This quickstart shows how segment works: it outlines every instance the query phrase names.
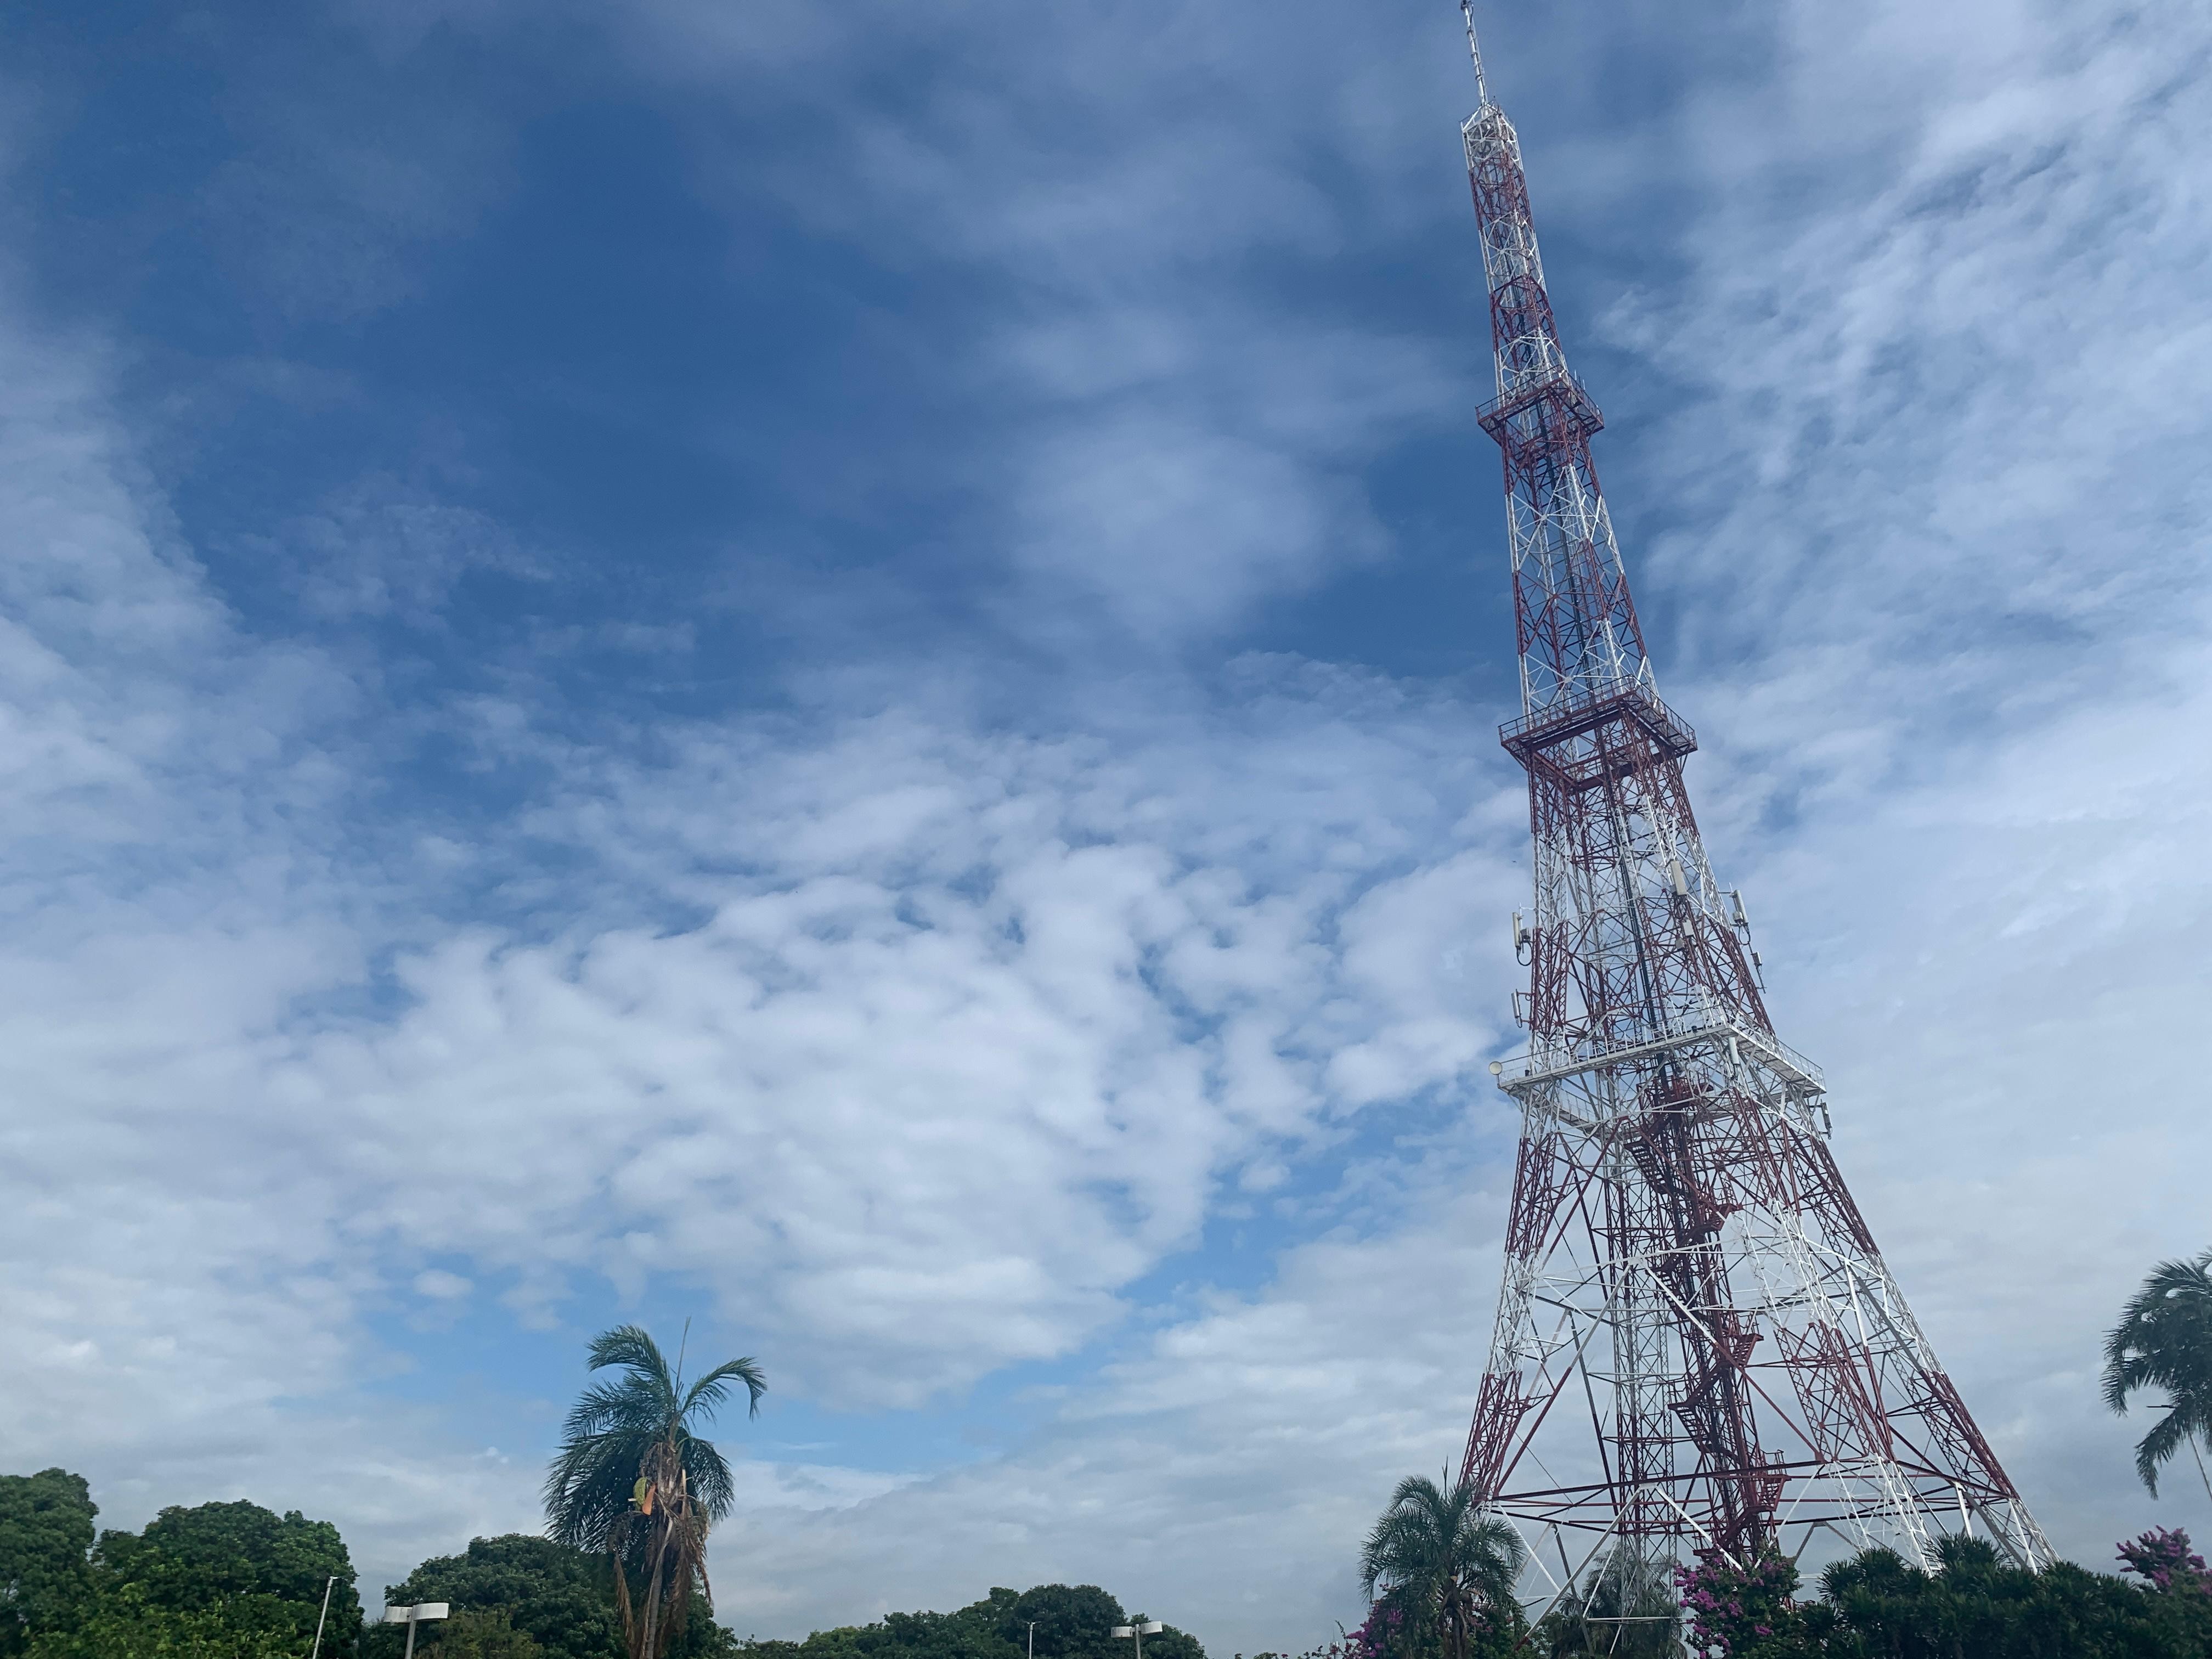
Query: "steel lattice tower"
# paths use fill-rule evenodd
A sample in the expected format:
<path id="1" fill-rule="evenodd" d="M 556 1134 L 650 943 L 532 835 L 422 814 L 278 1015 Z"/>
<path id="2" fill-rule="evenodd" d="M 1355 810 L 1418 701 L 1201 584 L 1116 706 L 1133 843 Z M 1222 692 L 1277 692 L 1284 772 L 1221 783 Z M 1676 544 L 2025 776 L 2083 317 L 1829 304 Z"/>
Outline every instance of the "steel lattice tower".
<path id="1" fill-rule="evenodd" d="M 1491 1067 L 1524 1113 L 1495 1333 L 1465 1453 L 1462 1474 L 1584 1594 L 1611 1578 L 1613 1616 L 1672 1617 L 1638 1595 L 1694 1551 L 1738 1558 L 1770 1540 L 1793 1553 L 1820 1527 L 1854 1547 L 1881 1543 L 1926 1565 L 1939 1534 L 1978 1529 L 2021 1563 L 2047 1563 L 2049 1547 L 1912 1317 L 1830 1154 L 1821 1073 L 1775 1036 L 1741 898 L 1715 881 L 1683 782 L 1694 733 L 1661 700 L 1590 453 L 1600 412 L 1566 364 L 1546 289 L 1516 130 L 1489 95 L 1468 11 L 1480 106 L 1462 130 L 1489 295 L 1498 394 L 1478 417 L 1502 452 L 1523 712 L 1500 736 L 1528 775 L 1534 850 L 1534 911 L 1512 929 L 1530 988 L 1516 1009 L 1530 1036 L 1527 1054 Z"/>

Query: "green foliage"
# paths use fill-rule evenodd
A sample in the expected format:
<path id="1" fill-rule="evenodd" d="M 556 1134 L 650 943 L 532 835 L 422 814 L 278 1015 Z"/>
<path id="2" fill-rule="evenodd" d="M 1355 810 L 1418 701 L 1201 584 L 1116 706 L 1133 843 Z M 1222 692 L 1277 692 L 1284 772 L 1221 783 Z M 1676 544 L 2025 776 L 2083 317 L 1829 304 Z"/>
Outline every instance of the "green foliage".
<path id="1" fill-rule="evenodd" d="M 528 1634 L 514 1627 L 509 1613 L 505 1609 L 456 1611 L 441 1630 L 435 1649 L 441 1659 L 541 1659 L 546 1651 Z"/>
<path id="2" fill-rule="evenodd" d="M 1808 1610 L 1807 1628 L 1832 1659 L 1947 1659 L 1960 1652 L 2000 1659 L 2191 1659 L 2212 1650 L 2212 1600 L 2191 1589 L 2160 1595 L 2063 1562 L 2038 1574 L 2004 1564 L 1985 1541 L 1953 1537 L 1940 1543 L 1941 1571 L 1923 1573 L 1887 1551 L 1871 1551 L 1832 1567 L 1823 1576 L 1824 1606 Z"/>
<path id="3" fill-rule="evenodd" d="M 94 1541 L 95 1508 L 84 1478 L 56 1468 L 30 1476 L 0 1476 L 0 1659 L 21 1655 L 34 1635 L 74 1624 L 80 1617 L 91 1590 L 87 1556 Z"/>
<path id="4" fill-rule="evenodd" d="M 1676 1575 L 1680 1607 L 1688 1628 L 1690 1647 L 1696 1652 L 1717 1651 L 1735 1659 L 1815 1659 L 1821 1647 L 1793 1601 L 1801 1581 L 1796 1563 L 1769 1542 L 1741 1566 L 1715 1553 L 1702 1553 L 1698 1565 Z"/>
<path id="5" fill-rule="evenodd" d="M 1350 1638 L 1350 1652 L 1342 1656 L 1329 1656 L 1329 1659 L 1443 1659 L 1443 1638 L 1438 1625 L 1431 1613 L 1417 1606 L 1409 1611 L 1401 1599 L 1387 1599 L 1372 1606 L 1369 1619 Z"/>
<path id="6" fill-rule="evenodd" d="M 453 1645 L 465 1632 L 473 1641 L 493 1641 L 490 1626 L 476 1620 L 503 1620 L 513 1634 L 531 1643 L 531 1650 L 512 1649 L 512 1659 L 623 1659 L 626 1650 L 613 1590 L 611 1557 L 591 1554 L 538 1535 L 511 1534 L 472 1540 L 462 1554 L 429 1559 L 386 1592 L 388 1605 L 445 1601 L 455 1610 L 450 1620 L 417 1629 L 416 1659 L 474 1659 L 510 1650 Z M 670 1659 L 708 1659 L 727 1651 L 734 1638 L 710 1620 L 694 1617 L 671 1644 Z M 404 1631 L 399 1626 L 372 1626 L 362 1646 L 363 1659 L 398 1659 L 404 1650 Z"/>
<path id="7" fill-rule="evenodd" d="M 311 1644 L 326 1583 L 335 1574 L 324 1648 L 331 1653 L 350 1649 L 362 1624 L 348 1553 L 335 1528 L 292 1512 L 283 1516 L 244 1501 L 164 1510 L 140 1534 L 111 1530 L 99 1534 L 69 1616 L 29 1633 L 27 1659 L 301 1659 Z"/>
<path id="8" fill-rule="evenodd" d="M 2102 1387 L 2105 1401 L 2116 1413 L 2125 1414 L 2132 1394 L 2156 1389 L 2166 1395 L 2164 1414 L 2137 1444 L 2136 1465 L 2140 1479 L 2154 1497 L 2159 1469 L 2186 1446 L 2194 1449 L 2212 1439 L 2212 1250 L 2191 1260 L 2160 1263 L 2123 1310 L 2121 1320 L 2106 1337 Z M 2207 1478 L 2207 1495 L 2212 1495 L 2212 1478 Z"/>
<path id="9" fill-rule="evenodd" d="M 1563 1596 L 1540 1622 L 1534 1644 L 1537 1652 L 1556 1659 L 1584 1655 L 1606 1655 L 1611 1659 L 1671 1659 L 1675 1651 L 1674 1632 L 1681 1609 L 1668 1581 L 1653 1576 L 1651 1566 L 1628 1552 L 1613 1552 L 1586 1579 L 1581 1595 Z"/>
<path id="10" fill-rule="evenodd" d="M 1504 1521 L 1483 1515 L 1472 1488 L 1462 1482 L 1445 1488 L 1421 1475 L 1403 1480 L 1362 1547 L 1361 1588 L 1387 1613 L 1402 1616 L 1384 1621 L 1386 1650 L 1393 1659 L 1413 1659 L 1432 1640 L 1445 1659 L 1466 1659 L 1504 1638 L 1509 1646 L 1519 1640 L 1522 1626 L 1514 1588 L 1526 1553 L 1516 1534 Z"/>
<path id="11" fill-rule="evenodd" d="M 1871 1550 L 1829 1567 L 1822 1576 L 1822 1600 L 1794 1602 L 1787 1594 L 1796 1573 L 1777 1555 L 1745 1571 L 1710 1566 L 1684 1576 L 1685 1600 L 1693 1617 L 1693 1650 L 1737 1659 L 2203 1659 L 2212 1653 L 2212 1599 L 2193 1578 L 2183 1577 L 2171 1589 L 2142 1588 L 2063 1562 L 2038 1573 L 2008 1565 L 1982 1540 L 1949 1537 L 1938 1542 L 1938 1571 L 1923 1572 L 1887 1550 Z"/>
<path id="12" fill-rule="evenodd" d="M 203 1610 L 245 1596 L 265 1597 L 289 1607 L 303 1636 L 311 1638 L 328 1579 L 337 1577 L 331 1599 L 326 1642 L 350 1645 L 361 1626 L 361 1612 L 348 1552 L 334 1524 L 307 1520 L 297 1510 L 280 1516 L 246 1500 L 164 1509 L 141 1534 L 105 1531 L 94 1551 L 94 1574 L 100 1578 L 141 1586 L 149 1605 L 185 1611 Z"/>
<path id="13" fill-rule="evenodd" d="M 1033 1620 L 1035 1659 L 1133 1659 L 1134 1643 L 1108 1633 L 1116 1625 L 1141 1621 L 1152 1615 L 1127 1613 L 1117 1599 L 1097 1586 L 1048 1584 L 1021 1592 L 994 1587 L 982 1600 L 951 1613 L 894 1613 L 871 1625 L 816 1632 L 803 1642 L 750 1639 L 736 1644 L 742 1659 L 1027 1659 Z M 1170 1625 L 1159 1633 L 1144 1638 L 1145 1659 L 1206 1659 L 1201 1644 Z"/>
<path id="14" fill-rule="evenodd" d="M 428 1559 L 385 1594 L 389 1606 L 442 1601 L 460 1613 L 503 1615 L 549 1659 L 622 1659 L 625 1648 L 613 1595 L 610 1560 L 537 1535 L 512 1534 L 472 1540 L 463 1554 Z M 363 1648 L 364 1659 L 395 1659 L 404 1648 L 404 1631 L 395 1626 L 372 1628 Z M 453 1632 L 433 1626 L 417 1630 L 417 1655 L 439 1652 Z"/>
<path id="15" fill-rule="evenodd" d="M 32 1659 L 301 1659 L 313 1636 L 301 1636 L 292 1606 L 275 1597 L 256 1595 L 232 1596 L 204 1607 L 180 1607 L 156 1603 L 141 1584 L 124 1583 L 106 1585 L 87 1616 L 69 1629 L 40 1634 L 27 1650 Z"/>

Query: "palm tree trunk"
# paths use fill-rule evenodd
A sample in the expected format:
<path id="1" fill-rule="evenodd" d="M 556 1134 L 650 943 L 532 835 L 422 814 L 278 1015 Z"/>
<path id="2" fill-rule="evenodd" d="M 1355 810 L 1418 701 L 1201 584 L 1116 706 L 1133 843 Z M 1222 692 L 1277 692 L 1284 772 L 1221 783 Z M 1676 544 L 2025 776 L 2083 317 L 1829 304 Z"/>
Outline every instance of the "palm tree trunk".
<path id="1" fill-rule="evenodd" d="M 642 1645 L 633 1659 L 658 1659 L 663 1578 L 670 1534 L 674 1517 L 664 1515 L 659 1529 L 659 1537 L 653 1555 L 653 1566 L 647 1589 Z"/>
<path id="2" fill-rule="evenodd" d="M 627 1568 L 618 1547 L 611 1552 L 617 1604 L 624 1640 L 633 1659 L 637 1659 L 639 1634 L 635 1610 L 627 1578 Z"/>

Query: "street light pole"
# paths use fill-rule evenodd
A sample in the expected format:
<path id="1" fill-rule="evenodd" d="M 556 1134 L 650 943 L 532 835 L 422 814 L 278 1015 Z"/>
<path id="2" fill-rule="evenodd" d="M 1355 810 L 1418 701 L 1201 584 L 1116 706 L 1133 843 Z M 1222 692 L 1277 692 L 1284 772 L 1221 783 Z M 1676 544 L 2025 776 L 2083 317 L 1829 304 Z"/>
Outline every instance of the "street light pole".
<path id="1" fill-rule="evenodd" d="M 384 1623 L 405 1623 L 408 1632 L 405 1650 L 406 1659 L 411 1659 L 417 1622 L 446 1619 L 448 1615 L 450 1604 L 444 1602 L 426 1602 L 403 1607 L 387 1607 L 385 1611 Z"/>
<path id="2" fill-rule="evenodd" d="M 1034 1633 L 1037 1621 L 1027 1621 L 1027 1659 L 1034 1659 Z"/>
<path id="3" fill-rule="evenodd" d="M 1109 1633 L 1113 1638 L 1132 1637 L 1135 1643 L 1135 1659 L 1141 1659 L 1141 1638 L 1143 1634 L 1158 1634 L 1165 1628 L 1160 1621 L 1152 1620 L 1139 1622 L 1133 1620 L 1130 1624 L 1114 1626 Z"/>
<path id="4" fill-rule="evenodd" d="M 311 1659 L 319 1659 L 320 1640 L 324 1631 L 331 1595 L 337 1575 L 331 1575 L 327 1579 L 311 1654 Z"/>

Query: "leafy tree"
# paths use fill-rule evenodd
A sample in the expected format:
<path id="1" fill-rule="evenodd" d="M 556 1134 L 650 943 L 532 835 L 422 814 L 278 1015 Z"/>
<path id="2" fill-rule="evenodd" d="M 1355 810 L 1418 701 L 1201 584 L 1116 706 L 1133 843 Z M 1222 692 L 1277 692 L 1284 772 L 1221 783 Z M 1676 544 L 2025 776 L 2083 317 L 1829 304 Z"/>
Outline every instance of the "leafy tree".
<path id="1" fill-rule="evenodd" d="M 301 1659 L 311 1638 L 301 1636 L 287 1605 L 270 1597 L 254 1595 L 231 1598 L 208 1607 L 187 1608 L 162 1605 L 149 1599 L 143 1585 L 123 1583 L 107 1585 L 82 1620 L 67 1629 L 40 1634 L 27 1650 L 31 1659 Z"/>
<path id="2" fill-rule="evenodd" d="M 2180 1529 L 2154 1528 L 2117 1547 L 2124 1571 L 2140 1575 L 2149 1586 L 2161 1592 L 2191 1589 L 2200 1594 L 2212 1589 L 2205 1559 L 2191 1549 L 2187 1534 Z"/>
<path id="3" fill-rule="evenodd" d="M 1821 1650 L 1794 1596 L 1801 1578 L 1795 1563 L 1770 1541 L 1741 1565 L 1714 1552 L 1701 1552 L 1698 1564 L 1676 1573 L 1676 1585 L 1692 1652 L 1717 1652 L 1731 1659 L 1816 1659 Z"/>
<path id="4" fill-rule="evenodd" d="M 90 1591 L 88 1554 L 94 1541 L 96 1510 L 83 1477 L 54 1468 L 33 1475 L 0 1477 L 0 1655 L 10 1659 L 22 1653 L 35 1635 L 73 1623 L 81 1614 Z"/>
<path id="5" fill-rule="evenodd" d="M 463 1554 L 430 1558 L 386 1592 L 386 1603 L 396 1606 L 443 1601 L 453 1607 L 456 1624 L 461 1613 L 501 1614 L 550 1659 L 623 1659 L 625 1650 L 608 1560 L 538 1535 L 512 1534 L 472 1540 Z M 404 1633 L 397 1626 L 372 1629 L 365 1651 L 369 1659 L 395 1659 L 404 1645 Z M 417 1654 L 441 1650 L 451 1632 L 434 1626 L 417 1632 Z"/>
<path id="6" fill-rule="evenodd" d="M 568 1416 L 562 1449 L 548 1475 L 544 1492 L 550 1533 L 556 1541 L 613 1557 L 615 1595 L 631 1659 L 662 1659 L 695 1595 L 712 1607 L 704 1557 L 708 1528 L 726 1516 L 734 1503 L 730 1467 L 713 1444 L 696 1435 L 693 1425 L 712 1419 L 737 1382 L 746 1386 L 751 1415 L 766 1386 L 762 1369 L 750 1356 L 723 1363 L 684 1388 L 680 1358 L 674 1370 L 643 1328 L 625 1325 L 595 1337 L 587 1352 L 590 1370 L 619 1369 L 621 1377 L 590 1386 Z"/>
<path id="7" fill-rule="evenodd" d="M 610 1556 L 592 1555 L 541 1536 L 511 1534 L 473 1540 L 461 1554 L 428 1559 L 385 1594 L 388 1604 L 444 1601 L 455 1610 L 453 1619 L 417 1632 L 417 1658 L 463 1659 L 464 1650 L 452 1645 L 465 1631 L 481 1632 L 470 1640 L 494 1641 L 489 1625 L 478 1626 L 476 1619 L 500 1620 L 549 1659 L 623 1659 L 626 1651 Z M 710 1620 L 690 1620 L 669 1647 L 670 1659 L 699 1659 L 726 1650 L 732 1638 Z M 398 1659 L 404 1648 L 404 1631 L 389 1626 L 371 1627 L 363 1646 L 364 1659 Z"/>
<path id="8" fill-rule="evenodd" d="M 349 1645 L 361 1628 L 361 1612 L 348 1551 L 335 1525 L 307 1520 L 298 1510 L 279 1516 L 246 1500 L 163 1509 L 142 1533 L 103 1532 L 94 1554 L 95 1571 L 102 1577 L 141 1586 L 150 1606 L 201 1611 L 245 1596 L 264 1597 L 283 1605 L 310 1640 L 327 1582 L 333 1577 L 325 1643 Z"/>
<path id="9" fill-rule="evenodd" d="M 1803 1630 L 1828 1659 L 2194 1659 L 2212 1650 L 2212 1598 L 2192 1591 L 2161 1593 L 2062 1562 L 2038 1573 L 2002 1561 L 1988 1542 L 1952 1536 L 1937 1542 L 1939 1571 L 1923 1572 L 1887 1550 L 1872 1550 L 1831 1566 L 1822 1577 L 1824 1602 L 1801 1608 Z"/>
<path id="10" fill-rule="evenodd" d="M 1438 1633 L 1432 1621 L 1425 1617 L 1409 1619 L 1404 1607 L 1386 1601 L 1371 1604 L 1368 1617 L 1358 1629 L 1344 1636 L 1337 1644 L 1325 1644 L 1299 1659 L 1435 1659 L 1440 1650 Z"/>
<path id="11" fill-rule="evenodd" d="M 27 1650 L 28 1659 L 301 1659 L 311 1645 L 326 1584 L 332 1579 L 325 1650 L 339 1652 L 351 1646 L 362 1626 L 349 1559 L 335 1527 L 291 1512 L 281 1516 L 246 1501 L 164 1509 L 141 1534 L 111 1530 L 100 1534 L 88 1568 L 82 1615 L 68 1626 L 35 1635 Z"/>
<path id="12" fill-rule="evenodd" d="M 1563 1595 L 1539 1625 L 1540 1650 L 1557 1659 L 1588 1654 L 1609 1656 L 1611 1659 L 1673 1659 L 1681 1609 L 1668 1581 L 1636 1552 L 1614 1551 L 1573 1592 Z"/>
<path id="13" fill-rule="evenodd" d="M 2160 1262 L 2127 1304 L 2106 1340 L 2102 1395 L 2114 1413 L 2125 1415 L 2131 1395 L 2150 1389 L 2166 1394 L 2165 1414 L 2137 1443 L 2136 1466 L 2140 1479 L 2155 1497 L 2159 1468 L 2187 1445 L 2196 1457 L 2209 1495 L 2212 1497 L 2212 1475 L 2205 1475 L 2199 1446 L 2212 1431 L 2212 1250 L 2191 1260 Z"/>
<path id="14" fill-rule="evenodd" d="M 805 1659 L 1019 1659 L 1019 1650 L 1007 1644 L 998 1628 L 996 1615 L 1000 1609 L 987 1601 L 948 1614 L 933 1612 L 892 1613 L 868 1626 L 840 1627 L 814 1633 L 795 1649 Z M 757 1659 L 766 1659 L 754 1649 Z"/>
<path id="15" fill-rule="evenodd" d="M 994 1588 L 983 1599 L 952 1613 L 892 1613 L 873 1624 L 816 1632 L 802 1642 L 750 1639 L 737 1644 L 743 1659 L 1027 1659 L 1032 1620 L 1036 1659 L 1132 1659 L 1134 1644 L 1109 1634 L 1115 1626 L 1143 1621 L 1147 1615 L 1126 1613 L 1120 1601 L 1097 1586 L 1049 1584 L 1018 1593 L 1004 1587 Z M 1204 1649 L 1194 1638 L 1170 1625 L 1144 1640 L 1145 1659 L 1206 1659 Z"/>
<path id="16" fill-rule="evenodd" d="M 1146 1622 L 1149 1613 L 1127 1613 L 1116 1598 L 1099 1586 L 1054 1583 L 1033 1587 L 1014 1596 L 998 1616 L 997 1630 L 1014 1655 L 1026 1655 L 1030 1623 L 1034 1620 L 1036 1659 L 1130 1659 L 1135 1645 L 1131 1638 L 1115 1638 L 1109 1632 L 1118 1625 Z M 1194 1638 L 1170 1624 L 1161 1632 L 1142 1638 L 1146 1659 L 1203 1659 L 1203 1650 Z M 994 1589 L 993 1598 L 1010 1593 Z"/>
<path id="17" fill-rule="evenodd" d="M 1425 1476 L 1411 1476 L 1401 1481 L 1362 1548 L 1361 1580 L 1364 1592 L 1403 1611 L 1410 1627 L 1433 1629 L 1446 1659 L 1466 1659 L 1471 1643 L 1503 1633 L 1519 1638 L 1520 1612 L 1513 1590 L 1526 1555 L 1518 1537 L 1504 1521 L 1481 1514 L 1474 1489 L 1463 1481 L 1445 1489 Z"/>
<path id="18" fill-rule="evenodd" d="M 1036 1659 L 1105 1659 L 1134 1645 L 1125 1638 L 1118 1641 L 1109 1634 L 1114 1627 L 1128 1622 L 1128 1614 L 1116 1597 L 1097 1585 L 1054 1583 L 1036 1586 L 1011 1596 L 997 1616 L 997 1629 L 1009 1644 L 1026 1654 L 1030 1624 L 1034 1621 Z M 987 1601 L 996 1601 L 1002 1593 L 994 1589 Z"/>
<path id="19" fill-rule="evenodd" d="M 455 1611 L 440 1632 L 435 1650 L 441 1659 L 541 1659 L 546 1651 L 529 1634 L 514 1627 L 510 1614 L 504 1609 Z"/>

